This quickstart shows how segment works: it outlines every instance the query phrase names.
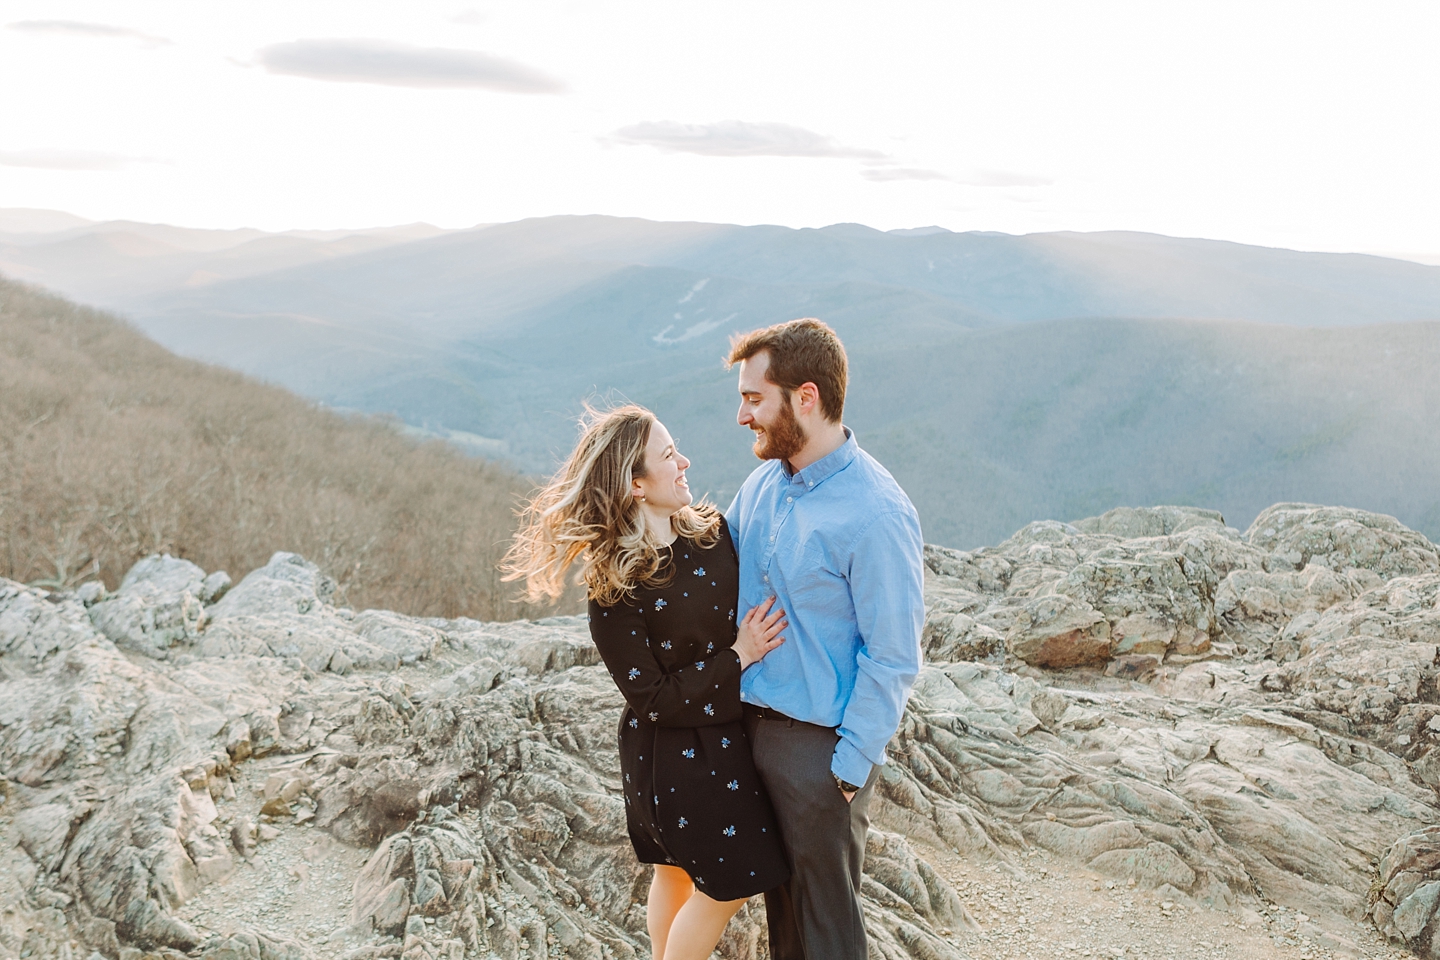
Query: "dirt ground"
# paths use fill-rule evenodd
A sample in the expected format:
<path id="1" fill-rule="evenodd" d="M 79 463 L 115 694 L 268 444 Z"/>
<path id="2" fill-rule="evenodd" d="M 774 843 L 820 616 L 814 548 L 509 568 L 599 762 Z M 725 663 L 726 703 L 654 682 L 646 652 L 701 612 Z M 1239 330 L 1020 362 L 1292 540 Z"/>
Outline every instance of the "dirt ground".
<path id="1" fill-rule="evenodd" d="M 1261 909 L 1229 913 L 1171 900 L 1101 877 L 1037 850 L 1018 869 L 995 863 L 969 863 L 949 851 L 917 846 L 917 852 L 954 886 L 963 902 L 984 929 L 979 933 L 954 931 L 950 940 L 971 960 L 1057 960 L 1061 958 L 1102 958 L 1106 960 L 1257 960 L 1275 958 L 1286 960 L 1413 960 L 1412 955 L 1385 942 L 1371 926 L 1352 923 L 1341 930 L 1323 930 L 1303 914 L 1261 903 Z"/>

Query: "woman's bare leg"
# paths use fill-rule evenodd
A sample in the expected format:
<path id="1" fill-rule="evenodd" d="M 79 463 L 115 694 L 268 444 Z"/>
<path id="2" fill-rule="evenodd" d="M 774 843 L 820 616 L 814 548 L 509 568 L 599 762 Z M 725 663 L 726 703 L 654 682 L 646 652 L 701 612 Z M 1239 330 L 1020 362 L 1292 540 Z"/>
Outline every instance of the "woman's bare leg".
<path id="1" fill-rule="evenodd" d="M 676 867 L 656 864 L 647 903 L 647 928 L 652 944 L 652 955 L 655 960 L 664 958 L 671 929 L 676 916 L 695 892 L 691 878 L 682 870 Z"/>
<path id="2" fill-rule="evenodd" d="M 746 900 L 717 901 L 696 890 L 676 914 L 670 926 L 664 952 L 655 956 L 664 960 L 708 960 L 730 919 L 745 904 Z"/>

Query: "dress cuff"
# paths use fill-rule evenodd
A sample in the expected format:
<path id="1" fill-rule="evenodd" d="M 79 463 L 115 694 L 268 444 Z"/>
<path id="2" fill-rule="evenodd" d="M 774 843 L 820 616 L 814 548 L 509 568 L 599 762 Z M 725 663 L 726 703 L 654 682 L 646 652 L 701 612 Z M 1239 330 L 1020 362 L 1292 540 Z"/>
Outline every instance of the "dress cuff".
<path id="1" fill-rule="evenodd" d="M 847 740 L 842 738 L 836 746 L 832 760 L 831 770 L 833 774 L 850 783 L 861 786 L 867 782 L 874 765 Z"/>

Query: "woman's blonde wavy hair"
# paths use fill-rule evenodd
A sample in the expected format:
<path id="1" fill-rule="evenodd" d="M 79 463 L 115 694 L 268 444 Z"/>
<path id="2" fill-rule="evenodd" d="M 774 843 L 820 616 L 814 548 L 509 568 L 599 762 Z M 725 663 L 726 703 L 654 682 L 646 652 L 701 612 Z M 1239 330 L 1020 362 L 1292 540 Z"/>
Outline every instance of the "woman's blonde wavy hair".
<path id="1" fill-rule="evenodd" d="M 585 584 L 590 598 L 607 607 L 630 598 L 637 586 L 657 587 L 665 557 L 659 531 L 647 530 L 645 516 L 631 491 L 632 480 L 646 476 L 644 456 L 656 418 L 650 411 L 636 404 L 600 411 L 586 407 L 580 440 L 561 469 L 522 509 L 519 530 L 501 565 L 506 581 L 524 580 L 527 601 L 557 600 L 564 594 L 566 573 L 577 562 L 580 566 L 575 582 Z M 674 532 L 707 548 L 721 536 L 721 515 L 713 505 L 703 501 L 681 509 L 670 518 Z"/>

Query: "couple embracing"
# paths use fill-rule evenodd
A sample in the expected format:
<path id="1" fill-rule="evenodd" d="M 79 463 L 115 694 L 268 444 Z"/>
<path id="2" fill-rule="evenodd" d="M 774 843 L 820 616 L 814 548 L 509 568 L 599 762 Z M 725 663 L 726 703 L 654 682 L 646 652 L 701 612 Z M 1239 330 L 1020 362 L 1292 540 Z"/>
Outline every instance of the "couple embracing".
<path id="1" fill-rule="evenodd" d="M 755 454 L 762 459 L 724 514 L 708 503 L 695 504 L 685 478 L 689 463 L 653 413 L 632 405 L 593 415 L 565 466 L 529 505 L 507 563 L 510 579 L 524 579 L 531 597 L 558 596 L 575 565 L 588 590 L 590 634 L 626 701 L 619 738 L 628 831 L 638 859 L 655 866 L 646 915 L 655 960 L 708 959 L 728 922 L 750 896 L 764 893 L 773 960 L 863 960 L 867 954 L 860 893 L 871 793 L 921 661 L 922 543 L 917 514 L 902 489 L 841 422 L 849 368 L 840 338 L 821 321 L 804 318 L 736 338 L 728 362 L 739 367 L 739 424 L 755 432 Z"/>

